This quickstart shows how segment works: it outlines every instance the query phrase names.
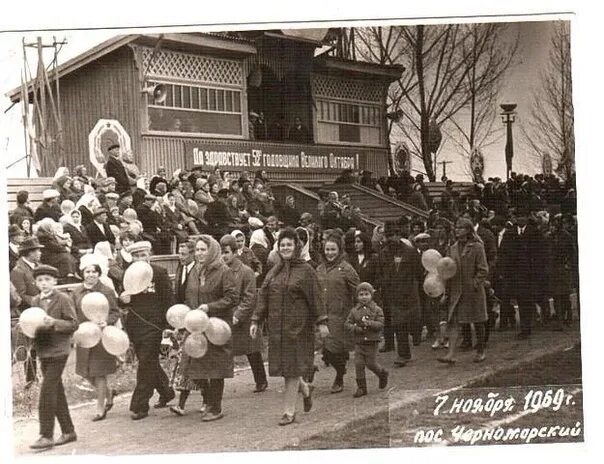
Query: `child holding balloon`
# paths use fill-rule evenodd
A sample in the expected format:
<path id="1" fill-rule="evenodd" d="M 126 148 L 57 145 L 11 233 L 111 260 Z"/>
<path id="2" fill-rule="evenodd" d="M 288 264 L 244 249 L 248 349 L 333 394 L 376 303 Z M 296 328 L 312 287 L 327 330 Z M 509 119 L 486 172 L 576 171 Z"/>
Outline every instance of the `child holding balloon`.
<path id="1" fill-rule="evenodd" d="M 47 313 L 41 320 L 35 332 L 35 344 L 43 376 L 39 399 L 40 438 L 29 447 L 33 449 L 45 449 L 75 441 L 77 437 L 69 411 L 62 382 L 62 376 L 71 348 L 71 336 L 77 327 L 77 316 L 71 299 L 63 293 L 55 289 L 60 272 L 54 267 L 46 265 L 41 265 L 33 270 L 33 275 L 40 294 L 32 299 L 32 306 L 41 308 Z M 59 422 L 62 432 L 59 439 L 53 440 L 54 433 L 55 417 Z"/>

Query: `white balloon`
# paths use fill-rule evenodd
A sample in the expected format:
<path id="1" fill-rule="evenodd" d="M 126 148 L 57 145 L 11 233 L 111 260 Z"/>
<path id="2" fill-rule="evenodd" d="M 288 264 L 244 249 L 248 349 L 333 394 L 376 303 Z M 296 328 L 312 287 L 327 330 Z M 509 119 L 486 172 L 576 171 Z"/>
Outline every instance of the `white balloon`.
<path id="1" fill-rule="evenodd" d="M 206 353 L 208 348 L 208 342 L 204 334 L 198 332 L 192 334 L 188 336 L 184 343 L 184 347 L 183 348 L 186 354 L 193 358 L 199 358 L 203 357 Z"/>
<path id="2" fill-rule="evenodd" d="M 208 327 L 210 319 L 204 311 L 197 309 L 189 311 L 185 316 L 184 321 L 184 327 L 191 333 L 203 333 Z"/>
<path id="3" fill-rule="evenodd" d="M 97 345 L 101 340 L 102 335 L 100 327 L 94 322 L 87 321 L 80 324 L 78 328 L 74 334 L 74 338 L 76 342 L 76 344 L 84 348 L 91 348 Z"/>
<path id="4" fill-rule="evenodd" d="M 106 326 L 102 332 L 102 339 L 101 339 L 103 346 L 108 353 L 117 356 L 121 356 L 128 350 L 130 343 L 128 336 L 123 330 L 113 326 Z"/>
<path id="5" fill-rule="evenodd" d="M 95 323 L 106 322 L 109 312 L 109 303 L 106 297 L 100 292 L 92 292 L 87 294 L 83 297 L 81 302 L 82 312 L 86 317 L 86 318 Z"/>
<path id="6" fill-rule="evenodd" d="M 130 295 L 135 295 L 140 293 L 149 287 L 153 278 L 153 271 L 151 267 L 147 262 L 142 261 L 138 261 L 131 264 L 125 271 L 123 280 L 124 290 L 123 294 Z"/>
<path id="7" fill-rule="evenodd" d="M 457 270 L 457 266 L 455 260 L 449 257 L 445 257 L 440 259 L 437 265 L 437 272 L 443 279 L 447 280 L 452 278 L 456 274 Z"/>
<path id="8" fill-rule="evenodd" d="M 231 329 L 227 322 L 219 318 L 211 317 L 209 320 L 209 324 L 205 332 L 205 334 L 210 342 L 215 345 L 223 345 L 227 343 L 231 337 Z"/>
<path id="9" fill-rule="evenodd" d="M 22 312 L 19 318 L 19 325 L 22 331 L 26 336 L 30 338 L 34 338 L 36 334 L 37 329 L 43 325 L 43 320 L 47 313 L 42 308 L 36 307 L 30 307 Z"/>
<path id="10" fill-rule="evenodd" d="M 425 269 L 429 272 L 436 272 L 438 263 L 442 256 L 437 250 L 433 249 L 428 249 L 422 253 L 421 262 Z"/>
<path id="11" fill-rule="evenodd" d="M 185 317 L 191 310 L 189 307 L 183 304 L 176 304 L 169 308 L 166 314 L 166 319 L 169 324 L 176 329 L 181 329 L 185 327 Z"/>
<path id="12" fill-rule="evenodd" d="M 431 273 L 426 276 L 423 286 L 425 292 L 429 297 L 435 298 L 441 296 L 445 291 L 445 283 L 443 279 L 439 275 L 435 273 Z"/>

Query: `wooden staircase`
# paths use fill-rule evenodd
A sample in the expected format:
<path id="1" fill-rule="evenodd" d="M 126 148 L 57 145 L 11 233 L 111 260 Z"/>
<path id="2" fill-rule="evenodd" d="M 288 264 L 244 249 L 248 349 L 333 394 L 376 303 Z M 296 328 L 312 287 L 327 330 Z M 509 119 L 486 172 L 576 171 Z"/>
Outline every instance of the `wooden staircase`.
<path id="1" fill-rule="evenodd" d="M 403 214 L 410 217 L 426 219 L 428 216 L 428 212 L 380 193 L 374 190 L 355 184 L 331 184 L 323 187 L 323 190 L 336 191 L 341 199 L 344 194 L 350 196 L 352 205 L 360 207 L 361 211 L 372 219 L 381 223 L 393 220 L 398 220 Z"/>

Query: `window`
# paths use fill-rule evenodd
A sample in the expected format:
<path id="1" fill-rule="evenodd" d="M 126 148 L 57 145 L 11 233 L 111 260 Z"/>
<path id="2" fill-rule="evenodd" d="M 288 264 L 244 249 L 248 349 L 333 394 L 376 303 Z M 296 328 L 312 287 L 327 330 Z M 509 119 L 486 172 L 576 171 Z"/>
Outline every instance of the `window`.
<path id="1" fill-rule="evenodd" d="M 167 96 L 164 102 L 156 103 L 152 95 L 148 97 L 149 129 L 157 131 L 178 132 L 219 135 L 242 135 L 243 131 L 241 108 L 241 91 L 237 89 L 224 89 L 200 85 L 180 84 L 161 82 L 166 87 Z M 150 82 L 151 86 L 160 82 Z"/>
<path id="2" fill-rule="evenodd" d="M 317 99 L 317 109 L 318 143 L 350 143 L 377 146 L 381 146 L 381 115 L 379 106 L 370 104 L 344 101 L 330 101 L 323 99 Z"/>

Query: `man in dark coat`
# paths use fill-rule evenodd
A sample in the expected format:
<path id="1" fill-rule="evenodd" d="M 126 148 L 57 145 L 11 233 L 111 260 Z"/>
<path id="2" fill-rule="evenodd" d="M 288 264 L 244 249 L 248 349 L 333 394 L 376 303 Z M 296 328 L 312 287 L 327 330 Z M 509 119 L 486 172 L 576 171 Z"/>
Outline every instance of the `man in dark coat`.
<path id="1" fill-rule="evenodd" d="M 380 274 L 378 278 L 378 284 L 381 294 L 384 308 L 385 324 L 384 329 L 385 347 L 379 351 L 392 351 L 394 347 L 394 339 L 396 334 L 398 357 L 395 362 L 395 366 L 402 367 L 412 358 L 409 343 L 409 336 L 420 311 L 419 287 L 423 274 L 420 256 L 414 248 L 401 241 L 401 227 L 398 222 L 388 222 L 385 226 L 385 233 L 388 243 L 380 254 L 378 267 Z"/>
<path id="2" fill-rule="evenodd" d="M 120 147 L 119 144 L 111 144 L 108 148 L 109 157 L 105 165 L 105 169 L 107 177 L 113 177 L 116 182 L 116 192 L 121 193 L 130 189 L 130 180 L 126 170 L 122 162 L 119 158 L 119 151 Z"/>
<path id="3" fill-rule="evenodd" d="M 33 219 L 34 215 L 33 211 L 30 206 L 29 199 L 29 192 L 24 190 L 18 192 L 16 199 L 17 203 L 17 207 L 11 212 L 11 216 L 30 217 L 28 218 Z"/>
<path id="4" fill-rule="evenodd" d="M 153 251 L 157 254 L 170 254 L 170 237 L 167 225 L 161 215 L 152 208 L 157 199 L 154 195 L 147 194 L 142 204 L 136 208 L 137 215 L 143 226 L 143 236 L 151 242 L 153 247 Z"/>
<path id="5" fill-rule="evenodd" d="M 195 248 L 195 243 L 191 241 L 180 243 L 178 250 L 179 262 L 175 274 L 175 299 L 176 303 L 184 304 L 185 300 L 185 292 L 189 276 L 190 273 L 195 264 L 194 256 Z"/>
<path id="6" fill-rule="evenodd" d="M 60 194 L 57 190 L 52 189 L 48 189 L 43 191 L 43 201 L 40 205 L 36 210 L 34 216 L 34 222 L 37 222 L 43 219 L 48 217 L 52 219 L 58 223 L 62 214 L 58 201 Z"/>
<path id="7" fill-rule="evenodd" d="M 115 237 L 108 223 L 108 212 L 103 208 L 98 208 L 94 213 L 94 220 L 86 228 L 86 232 L 91 245 L 93 248 L 98 242 L 107 241 L 113 245 L 115 244 Z"/>
<path id="8" fill-rule="evenodd" d="M 40 293 L 38 288 L 35 283 L 33 271 L 40 263 L 42 245 L 40 245 L 37 238 L 33 237 L 23 241 L 19 248 L 20 257 L 15 266 L 10 273 L 10 280 L 17 292 L 21 300 L 21 304 L 18 309 L 19 313 L 24 310 L 32 306 L 33 298 Z M 36 378 L 36 351 L 30 348 L 30 354 L 25 363 L 25 369 L 27 386 L 32 384 Z M 31 340 L 27 339 L 24 344 L 31 346 Z"/>
<path id="9" fill-rule="evenodd" d="M 16 264 L 20 256 L 19 247 L 22 242 L 24 238 L 24 234 L 20 227 L 14 224 L 9 226 L 9 233 L 8 231 L 9 239 L 9 271 L 12 271 Z"/>
<path id="10" fill-rule="evenodd" d="M 228 232 L 228 229 L 232 221 L 231 214 L 230 216 L 226 202 L 228 194 L 228 189 L 221 189 L 217 195 L 217 200 L 209 204 L 208 208 L 204 216 L 205 220 L 207 221 L 213 236 L 218 239 Z"/>
<path id="11" fill-rule="evenodd" d="M 529 223 L 527 211 L 519 210 L 516 229 L 510 234 L 511 241 L 511 268 L 510 283 L 511 297 L 516 299 L 519 310 L 521 331 L 518 338 L 524 339 L 530 337 L 536 312 L 536 303 L 541 291 L 539 287 L 544 284 L 543 279 L 545 270 L 544 249 L 543 238 L 536 225 Z"/>
<path id="12" fill-rule="evenodd" d="M 176 396 L 169 384 L 169 379 L 159 363 L 159 356 L 163 330 L 167 329 L 166 312 L 174 303 L 174 296 L 168 274 L 165 268 L 150 264 L 153 271 L 153 276 L 151 285 L 141 293 L 134 295 L 121 295 L 120 300 L 129 307 L 125 326 L 135 350 L 138 361 L 136 384 L 130 403 L 131 419 L 138 420 L 148 417 L 149 401 L 156 389 L 159 395 L 159 399 L 154 408 L 163 408 Z M 132 256 L 133 262 L 141 261 L 149 263 L 151 252 L 151 244 L 145 241 L 132 244 L 127 250 Z"/>

